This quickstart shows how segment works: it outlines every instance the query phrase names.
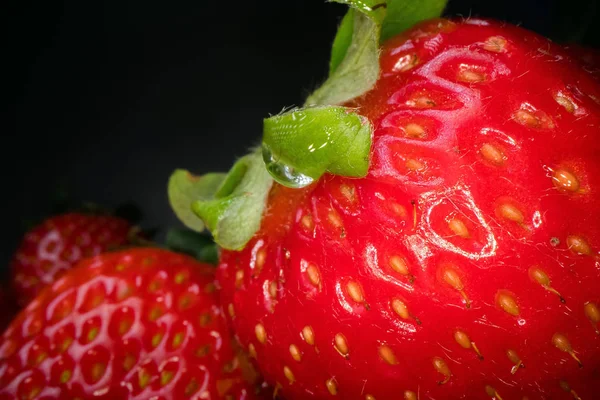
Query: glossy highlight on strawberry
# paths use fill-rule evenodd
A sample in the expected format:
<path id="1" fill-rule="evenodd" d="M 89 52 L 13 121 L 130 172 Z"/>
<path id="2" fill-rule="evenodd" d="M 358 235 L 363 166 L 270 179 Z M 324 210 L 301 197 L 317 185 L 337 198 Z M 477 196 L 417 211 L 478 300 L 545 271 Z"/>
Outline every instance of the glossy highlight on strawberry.
<path id="1" fill-rule="evenodd" d="M 35 297 L 44 286 L 53 282 L 80 260 L 97 255 L 105 251 L 124 245 L 128 243 L 128 235 L 132 227 L 129 222 L 118 217 L 77 213 L 67 213 L 49 218 L 31 230 L 27 232 L 11 260 L 10 267 L 13 278 L 13 286 L 21 306 L 25 306 L 29 301 Z"/>
<path id="2" fill-rule="evenodd" d="M 347 104 L 368 118 L 374 127 L 370 170 L 365 178 L 355 179 L 326 175 L 306 189 L 290 189 L 274 184 L 260 230 L 242 251 L 222 251 L 218 277 L 223 305 L 239 339 L 281 397 L 288 399 L 481 399 L 594 399 L 600 392 L 600 215 L 596 212 L 600 203 L 600 87 L 594 77 L 564 50 L 539 35 L 511 25 L 483 19 L 430 20 L 384 43 L 381 53 L 381 75 L 374 89 Z"/>
<path id="3" fill-rule="evenodd" d="M 190 257 L 164 250 L 138 248 L 101 255 L 84 261 L 41 292 L 15 320 L 0 339 L 0 399 L 163 399 L 253 399 L 260 390 L 258 376 L 232 341 L 221 310 L 217 304 L 214 280 L 214 267 L 199 263 Z"/>

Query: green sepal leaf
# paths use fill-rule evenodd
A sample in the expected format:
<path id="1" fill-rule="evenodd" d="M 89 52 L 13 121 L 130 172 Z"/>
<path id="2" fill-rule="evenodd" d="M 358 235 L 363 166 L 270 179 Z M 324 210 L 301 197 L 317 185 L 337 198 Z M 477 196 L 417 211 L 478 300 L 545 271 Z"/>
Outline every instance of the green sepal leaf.
<path id="1" fill-rule="evenodd" d="M 166 246 L 171 250 L 187 254 L 195 258 L 200 261 L 215 265 L 218 263 L 218 250 L 217 246 L 209 235 L 201 233 L 185 228 L 173 228 L 168 231 L 166 237 Z"/>
<path id="2" fill-rule="evenodd" d="M 372 134 L 372 126 L 368 120 L 347 108 L 338 106 L 323 106 L 294 110 L 265 119 L 263 137 L 263 155 L 267 169 L 276 181 L 288 187 L 303 187 L 320 178 L 325 172 L 350 177 L 365 177 L 368 171 Z"/>
<path id="3" fill-rule="evenodd" d="M 344 52 L 346 36 L 340 38 L 339 48 L 333 50 L 337 65 L 324 84 L 311 94 L 305 102 L 304 106 L 327 105 L 339 105 L 361 95 L 371 89 L 375 84 L 379 76 L 379 28 L 377 23 L 364 14 L 355 12 L 353 18 L 353 28 L 350 44 Z M 338 63 L 337 58 L 344 54 L 343 60 Z"/>
<path id="4" fill-rule="evenodd" d="M 350 9 L 341 22 L 332 47 L 329 71 L 329 77 L 324 84 L 312 93 L 305 102 L 304 106 L 326 105 L 340 105 L 362 95 L 373 88 L 379 77 L 380 70 L 379 61 L 379 51 L 381 42 L 410 28 L 418 22 L 441 16 L 448 0 L 329 0 L 348 5 Z"/>
<path id="5" fill-rule="evenodd" d="M 179 219 L 190 229 L 200 232 L 205 228 L 203 221 L 192 211 L 192 203 L 197 200 L 203 200 L 212 199 L 215 194 L 227 176 L 227 174 L 221 173 L 211 173 L 200 176 L 193 175 L 188 170 L 178 169 L 172 173 L 168 183 L 168 196 L 170 204 Z"/>
<path id="6" fill-rule="evenodd" d="M 445 9 L 448 0 L 388 0 L 386 15 L 382 25 L 380 41 L 382 42 L 407 30 L 419 22 L 434 18 L 440 17 Z"/>
<path id="7" fill-rule="evenodd" d="M 266 205 L 268 193 L 272 185 L 273 180 L 265 168 L 260 149 L 238 160 L 216 190 L 211 198 L 199 198 L 192 203 L 192 210 L 204 223 L 211 232 L 217 244 L 225 249 L 234 250 L 241 250 L 259 229 L 263 211 Z"/>
<path id="8" fill-rule="evenodd" d="M 332 75 L 341 63 L 345 57 L 348 49 L 351 45 L 354 25 L 354 10 L 350 9 L 345 15 L 342 20 L 336 34 L 332 47 L 329 70 L 329 75 Z"/>

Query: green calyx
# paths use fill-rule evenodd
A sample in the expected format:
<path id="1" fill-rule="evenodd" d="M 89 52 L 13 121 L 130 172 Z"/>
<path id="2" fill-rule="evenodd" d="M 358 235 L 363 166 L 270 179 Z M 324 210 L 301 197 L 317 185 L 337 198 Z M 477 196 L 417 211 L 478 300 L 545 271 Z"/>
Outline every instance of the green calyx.
<path id="1" fill-rule="evenodd" d="M 441 16 L 448 0 L 330 0 L 349 5 L 350 9 L 342 20 L 332 46 L 329 75 L 327 80 L 306 99 L 305 106 L 320 105 L 340 105 L 362 95 L 373 88 L 379 77 L 379 59 L 380 43 L 410 28 L 419 22 Z"/>
<path id="2" fill-rule="evenodd" d="M 195 176 L 184 170 L 176 170 L 170 178 L 168 187 L 169 199 L 172 207 L 179 218 L 187 227 L 196 231 L 201 231 L 206 227 L 211 232 L 216 243 L 223 248 L 231 250 L 241 250 L 259 228 L 268 193 L 272 185 L 273 180 L 265 168 L 260 149 L 250 154 L 239 159 L 227 174 L 207 174 L 199 177 Z"/>
<path id="3" fill-rule="evenodd" d="M 368 171 L 372 129 L 370 122 L 347 108 L 323 106 L 293 110 L 264 120 L 263 149 L 263 157 L 268 171 L 277 182 L 285 186 L 297 188 L 306 186 L 317 180 L 326 172 L 333 174 L 351 177 L 364 177 Z"/>
<path id="4" fill-rule="evenodd" d="M 231 250 L 241 250 L 259 229 L 269 192 L 274 180 L 283 185 L 296 188 L 306 186 L 317 180 L 325 173 L 353 177 L 365 177 L 368 171 L 373 128 L 370 122 L 356 110 L 341 106 L 373 89 L 380 75 L 379 56 L 381 43 L 421 21 L 441 16 L 448 0 L 328 0 L 349 5 L 350 9 L 342 20 L 333 43 L 328 79 L 307 98 L 303 107 L 265 119 L 262 148 L 238 160 L 228 173 L 210 173 L 197 177 L 184 170 L 175 170 L 169 181 L 168 190 L 170 203 L 180 220 L 189 228 L 198 232 L 208 228 L 219 247 Z M 191 242 L 189 234 L 174 236 L 183 245 Z"/>

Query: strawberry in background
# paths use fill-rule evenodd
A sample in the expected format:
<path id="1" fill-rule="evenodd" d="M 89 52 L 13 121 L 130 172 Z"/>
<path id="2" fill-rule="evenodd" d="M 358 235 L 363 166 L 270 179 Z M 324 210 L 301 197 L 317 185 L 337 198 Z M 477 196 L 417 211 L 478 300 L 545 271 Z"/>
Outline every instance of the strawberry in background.
<path id="1" fill-rule="evenodd" d="M 111 400 L 174 399 L 216 399 L 249 400 L 268 397 L 269 392 L 230 336 L 221 308 L 217 303 L 217 288 L 214 282 L 215 266 L 201 263 L 188 256 L 157 248 L 131 248 L 86 259 L 44 289 L 18 316 L 0 339 L 0 399 L 102 399 Z"/>
<path id="2" fill-rule="evenodd" d="M 25 234 L 10 263 L 13 287 L 19 306 L 25 306 L 46 285 L 52 283 L 79 261 L 85 258 L 97 255 L 105 251 L 123 246 L 130 242 L 133 225 L 125 219 L 109 215 L 99 215 L 76 212 L 71 212 L 48 218 Z"/>

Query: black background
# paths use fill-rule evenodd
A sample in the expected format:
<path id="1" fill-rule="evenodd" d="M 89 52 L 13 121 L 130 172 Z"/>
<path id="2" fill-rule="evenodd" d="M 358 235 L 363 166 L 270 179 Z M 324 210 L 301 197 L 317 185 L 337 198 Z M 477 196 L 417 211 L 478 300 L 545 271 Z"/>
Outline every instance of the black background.
<path id="1" fill-rule="evenodd" d="M 301 104 L 305 96 L 325 78 L 331 41 L 346 7 L 321 0 L 197 1 L 49 1 L 17 1 L 2 13 L 6 31 L 3 49 L 4 89 L 7 104 L 2 135 L 2 234 L 0 263 L 5 266 L 19 239 L 22 220 L 47 214 L 52 194 L 65 184 L 73 199 L 112 206 L 123 201 L 137 201 L 146 215 L 144 226 L 164 228 L 179 224 L 168 206 L 165 187 L 170 172 L 180 166 L 198 173 L 228 169 L 235 157 L 241 156 L 260 138 L 262 118 L 285 107 Z M 446 15 L 491 17 L 522 25 L 559 41 L 577 41 L 598 47 L 598 6 L 594 0 L 508 0 L 502 1 L 450 0 Z"/>

